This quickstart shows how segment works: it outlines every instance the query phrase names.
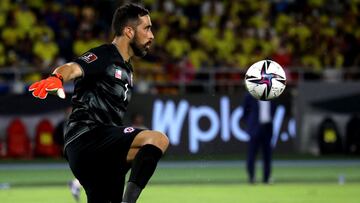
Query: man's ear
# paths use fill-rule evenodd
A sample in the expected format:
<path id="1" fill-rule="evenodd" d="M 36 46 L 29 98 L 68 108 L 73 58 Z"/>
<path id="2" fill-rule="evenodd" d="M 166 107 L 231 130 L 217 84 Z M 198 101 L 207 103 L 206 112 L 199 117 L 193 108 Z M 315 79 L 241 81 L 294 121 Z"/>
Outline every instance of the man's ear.
<path id="1" fill-rule="evenodd" d="M 126 26 L 124 31 L 126 36 L 130 39 L 132 39 L 133 38 L 135 33 L 133 28 L 129 26 Z"/>

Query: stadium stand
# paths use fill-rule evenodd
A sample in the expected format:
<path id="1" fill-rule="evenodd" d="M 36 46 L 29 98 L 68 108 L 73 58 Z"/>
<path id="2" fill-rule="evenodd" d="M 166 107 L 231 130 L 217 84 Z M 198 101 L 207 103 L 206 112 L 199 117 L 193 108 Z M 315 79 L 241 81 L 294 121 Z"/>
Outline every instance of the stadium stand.
<path id="1" fill-rule="evenodd" d="M 351 79 L 359 75 L 357 68 L 360 64 L 359 46 L 360 40 L 359 14 L 360 2 L 335 0 L 328 1 L 318 0 L 297 1 L 285 0 L 240 1 L 198 0 L 145 0 L 140 2 L 152 11 L 153 29 L 156 40 L 153 50 L 146 58 L 145 62 L 135 61 L 136 76 L 139 83 L 138 92 L 160 91 L 152 89 L 153 83 L 162 88 L 162 92 L 173 93 L 179 92 L 171 88 L 172 84 L 197 82 L 201 84 L 213 81 L 227 85 L 233 85 L 239 82 L 239 74 L 257 60 L 269 58 L 279 62 L 289 73 L 290 82 L 296 82 L 299 78 L 312 79 L 322 78 L 324 70 L 344 71 L 351 74 L 343 74 L 344 79 Z M 21 72 L 20 80 L 27 83 L 37 80 L 58 64 L 72 59 L 92 47 L 108 41 L 112 36 L 109 24 L 114 9 L 125 1 L 65 0 L 24 0 L 18 1 L 2 0 L 0 4 L 0 80 L 13 80 L 12 72 Z"/>

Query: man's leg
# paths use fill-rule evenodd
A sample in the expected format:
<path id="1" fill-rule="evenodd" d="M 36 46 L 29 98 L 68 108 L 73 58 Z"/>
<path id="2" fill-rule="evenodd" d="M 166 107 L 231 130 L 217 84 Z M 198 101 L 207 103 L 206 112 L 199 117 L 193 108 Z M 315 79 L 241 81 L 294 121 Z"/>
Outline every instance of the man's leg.
<path id="1" fill-rule="evenodd" d="M 271 124 L 267 124 L 267 126 L 264 126 L 264 130 L 265 129 L 263 133 L 264 138 L 262 140 L 262 144 L 263 168 L 263 183 L 269 183 L 269 181 L 271 173 L 271 169 L 272 151 L 271 144 L 272 132 L 272 128 Z"/>
<path id="2" fill-rule="evenodd" d="M 162 155 L 166 150 L 169 144 L 168 138 L 163 134 L 156 131 L 152 131 L 146 130 L 141 132 L 137 135 L 132 143 L 131 147 L 128 154 L 127 160 L 132 162 L 132 166 L 129 181 L 127 184 L 123 200 L 124 203 L 135 203 L 139 196 L 142 190 L 146 185 L 155 171 L 157 164 L 160 159 Z"/>
<path id="3" fill-rule="evenodd" d="M 255 171 L 256 157 L 259 145 L 257 136 L 253 135 L 249 135 L 251 136 L 248 144 L 247 161 L 247 165 L 248 179 L 249 183 L 254 183 L 255 181 Z"/>

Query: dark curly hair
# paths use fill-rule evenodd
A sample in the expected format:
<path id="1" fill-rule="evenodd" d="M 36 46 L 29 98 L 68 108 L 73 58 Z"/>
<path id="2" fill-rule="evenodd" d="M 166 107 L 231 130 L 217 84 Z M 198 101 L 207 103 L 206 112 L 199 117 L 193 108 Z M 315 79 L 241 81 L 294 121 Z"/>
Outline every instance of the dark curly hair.
<path id="1" fill-rule="evenodd" d="M 141 6 L 133 3 L 129 3 L 117 8 L 114 14 L 112 22 L 112 29 L 115 34 L 115 36 L 121 36 L 123 31 L 124 27 L 130 25 L 135 27 L 140 23 L 138 18 L 147 15 L 149 15 L 149 11 Z"/>

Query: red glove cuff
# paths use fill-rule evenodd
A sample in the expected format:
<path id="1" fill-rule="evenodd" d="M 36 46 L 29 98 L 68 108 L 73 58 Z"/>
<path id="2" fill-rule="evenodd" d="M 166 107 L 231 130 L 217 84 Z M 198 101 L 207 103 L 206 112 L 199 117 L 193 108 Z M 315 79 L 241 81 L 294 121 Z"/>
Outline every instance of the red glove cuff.
<path id="1" fill-rule="evenodd" d="M 63 78 L 61 74 L 57 73 L 54 73 L 49 76 L 55 77 L 61 80 L 61 81 L 63 85 Z"/>

